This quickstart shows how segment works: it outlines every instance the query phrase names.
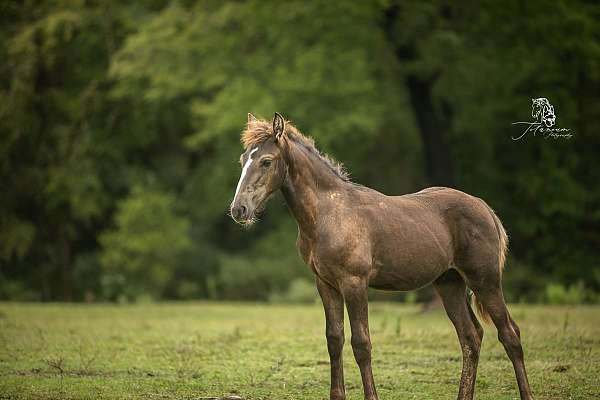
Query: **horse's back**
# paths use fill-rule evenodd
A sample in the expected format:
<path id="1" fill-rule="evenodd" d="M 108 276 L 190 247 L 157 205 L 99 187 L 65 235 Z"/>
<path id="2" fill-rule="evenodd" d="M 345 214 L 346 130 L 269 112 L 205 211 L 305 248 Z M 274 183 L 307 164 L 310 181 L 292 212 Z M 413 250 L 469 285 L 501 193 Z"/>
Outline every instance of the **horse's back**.
<path id="1" fill-rule="evenodd" d="M 472 255 L 486 249 L 492 254 L 497 248 L 497 234 L 489 208 L 481 199 L 451 188 L 439 187 L 432 187 L 413 194 L 389 197 L 384 207 L 385 211 L 373 218 L 378 222 L 371 225 L 373 231 L 375 260 L 381 262 L 375 268 L 376 273 L 373 282 L 375 287 L 405 290 L 419 287 L 435 279 L 449 268 L 465 263 Z"/>
<path id="2" fill-rule="evenodd" d="M 430 187 L 409 195 L 399 196 L 399 199 L 406 198 L 419 203 L 434 211 L 444 222 L 450 230 L 456 245 L 466 245 L 464 240 L 471 241 L 474 237 L 483 236 L 489 239 L 493 239 L 497 237 L 497 231 L 493 217 L 493 211 L 483 200 L 477 197 L 455 189 L 444 187 Z"/>

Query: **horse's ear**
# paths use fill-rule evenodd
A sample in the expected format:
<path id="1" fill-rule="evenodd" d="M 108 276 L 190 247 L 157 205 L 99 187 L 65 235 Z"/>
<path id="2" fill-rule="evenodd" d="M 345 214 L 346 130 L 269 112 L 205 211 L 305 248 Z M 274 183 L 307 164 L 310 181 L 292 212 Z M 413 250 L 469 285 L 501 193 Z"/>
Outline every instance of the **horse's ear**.
<path id="1" fill-rule="evenodd" d="M 248 113 L 247 117 L 248 117 L 247 123 L 249 123 L 256 122 L 257 120 L 257 119 L 252 113 Z"/>
<path id="2" fill-rule="evenodd" d="M 275 136 L 275 140 L 277 141 L 281 138 L 285 131 L 285 120 L 282 116 L 282 115 L 276 112 L 275 112 L 273 120 L 273 131 Z"/>

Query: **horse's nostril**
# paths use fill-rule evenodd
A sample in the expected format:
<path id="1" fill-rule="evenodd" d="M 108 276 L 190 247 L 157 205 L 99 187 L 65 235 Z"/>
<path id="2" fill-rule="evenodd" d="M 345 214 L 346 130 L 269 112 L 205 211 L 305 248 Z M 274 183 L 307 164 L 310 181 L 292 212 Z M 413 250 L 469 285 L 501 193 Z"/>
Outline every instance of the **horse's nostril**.
<path id="1" fill-rule="evenodd" d="M 231 212 L 231 214 L 234 220 L 238 220 L 242 217 L 241 213 L 242 215 L 241 207 L 237 206 L 236 207 L 232 207 Z"/>
<path id="2" fill-rule="evenodd" d="M 242 204 L 239 208 L 240 212 L 239 211 L 240 217 L 245 218 L 247 217 L 247 208 L 243 205 Z"/>

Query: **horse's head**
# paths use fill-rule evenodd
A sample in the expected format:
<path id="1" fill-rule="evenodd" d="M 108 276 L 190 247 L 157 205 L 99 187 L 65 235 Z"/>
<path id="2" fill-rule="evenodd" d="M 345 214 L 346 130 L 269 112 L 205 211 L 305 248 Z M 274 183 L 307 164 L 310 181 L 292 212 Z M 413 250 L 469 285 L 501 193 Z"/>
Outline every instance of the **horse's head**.
<path id="1" fill-rule="evenodd" d="M 543 123 L 548 127 L 552 127 L 555 123 L 556 117 L 554 113 L 554 108 L 549 102 L 547 98 L 539 98 L 535 99 L 532 99 L 532 117 L 537 119 L 538 122 Z"/>
<path id="2" fill-rule="evenodd" d="M 286 122 L 279 113 L 275 113 L 272 123 L 256 119 L 252 114 L 248 114 L 248 124 L 242 138 L 245 150 L 240 159 L 242 170 L 233 200 L 230 207 L 231 216 L 235 221 L 246 225 L 254 222 L 256 217 L 264 208 L 271 195 L 281 187 L 286 175 L 286 164 L 284 160 L 283 147 L 285 127 Z"/>

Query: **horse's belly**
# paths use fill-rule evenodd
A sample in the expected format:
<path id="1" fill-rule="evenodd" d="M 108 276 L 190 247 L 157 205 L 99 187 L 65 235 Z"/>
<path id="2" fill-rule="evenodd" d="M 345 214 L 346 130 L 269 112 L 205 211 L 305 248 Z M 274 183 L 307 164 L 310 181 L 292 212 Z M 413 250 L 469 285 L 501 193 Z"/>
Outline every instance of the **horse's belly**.
<path id="1" fill-rule="evenodd" d="M 383 267 L 372 276 L 369 281 L 369 286 L 376 289 L 385 290 L 407 291 L 419 289 L 429 284 L 439 277 L 444 272 L 448 269 L 448 265 L 441 265 L 423 267 L 419 265 L 415 265 L 410 268 L 400 268 L 396 266 Z"/>
<path id="2" fill-rule="evenodd" d="M 444 251 L 432 243 L 422 242 L 419 246 L 398 248 L 393 250 L 384 252 L 375 257 L 372 271 L 369 281 L 369 285 L 374 288 L 384 290 L 395 290 L 406 291 L 418 289 L 431 283 L 450 267 L 451 261 L 448 252 Z"/>

